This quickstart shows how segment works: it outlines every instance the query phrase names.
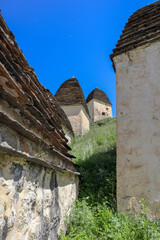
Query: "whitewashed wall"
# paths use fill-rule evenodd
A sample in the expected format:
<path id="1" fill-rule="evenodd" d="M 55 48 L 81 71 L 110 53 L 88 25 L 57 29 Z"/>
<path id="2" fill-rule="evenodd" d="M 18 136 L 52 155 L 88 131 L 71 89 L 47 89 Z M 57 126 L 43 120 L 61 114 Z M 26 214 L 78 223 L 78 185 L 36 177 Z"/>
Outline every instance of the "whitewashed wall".
<path id="1" fill-rule="evenodd" d="M 117 85 L 117 192 L 118 210 L 127 212 L 133 209 L 138 209 L 139 207 L 138 201 L 142 198 L 145 198 L 149 208 L 151 209 L 152 217 L 155 218 L 160 218 L 160 42 L 158 41 L 137 48 L 127 53 L 114 57 L 114 61 L 116 69 Z"/>

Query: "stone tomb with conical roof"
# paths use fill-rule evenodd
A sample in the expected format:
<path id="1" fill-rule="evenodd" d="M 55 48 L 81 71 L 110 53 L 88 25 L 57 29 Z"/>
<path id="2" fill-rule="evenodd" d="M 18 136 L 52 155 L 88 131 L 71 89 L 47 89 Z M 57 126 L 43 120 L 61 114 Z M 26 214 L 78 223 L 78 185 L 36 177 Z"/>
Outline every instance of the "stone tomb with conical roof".
<path id="1" fill-rule="evenodd" d="M 74 76 L 70 79 L 69 79 L 62 84 L 57 91 L 55 95 L 56 98 L 62 108 L 66 114 L 70 122 L 73 129 L 75 135 L 80 136 L 84 135 L 85 133 L 89 131 L 90 125 L 90 117 L 88 109 L 84 95 L 83 91 L 77 79 Z"/>
<path id="2" fill-rule="evenodd" d="M 25 239 L 58 239 L 58 234 L 61 230 L 65 230 L 65 217 L 70 213 L 72 205 L 76 199 L 78 194 L 78 178 L 77 165 L 72 160 L 73 156 L 67 151 L 71 148 L 67 145 L 67 141 L 62 126 L 65 122 L 61 120 L 67 118 L 51 93 L 49 94 L 39 81 L 33 69 L 29 65 L 18 45 L 13 34 L 7 26 L 1 14 L 0 15 L 0 196 L 0 220 L 0 239 L 14 239 L 18 240 Z M 70 128 L 66 120 L 65 127 Z"/>
<path id="3" fill-rule="evenodd" d="M 91 119 L 91 122 L 95 122 L 99 120 L 106 119 L 104 118 L 112 117 L 112 105 L 110 101 L 105 92 L 104 92 L 98 88 L 96 88 L 88 95 L 87 100 L 86 100 L 90 115 Z"/>
<path id="4" fill-rule="evenodd" d="M 117 92 L 117 200 L 118 210 L 123 212 L 138 211 L 140 207 L 139 201 L 145 197 L 146 205 L 150 210 L 149 217 L 160 219 L 160 132 L 160 0 L 138 10 L 130 17 L 116 46 L 111 57 L 116 72 Z"/>

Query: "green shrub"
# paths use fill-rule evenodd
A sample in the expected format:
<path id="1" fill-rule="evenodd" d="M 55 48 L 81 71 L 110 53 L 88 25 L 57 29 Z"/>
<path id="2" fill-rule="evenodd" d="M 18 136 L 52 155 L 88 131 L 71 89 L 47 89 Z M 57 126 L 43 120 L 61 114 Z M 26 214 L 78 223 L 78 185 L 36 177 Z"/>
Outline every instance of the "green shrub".
<path id="1" fill-rule="evenodd" d="M 89 205 L 85 199 L 80 199 L 76 204 L 73 209 L 70 221 L 68 223 L 68 229 L 65 237 L 61 235 L 60 239 L 69 240 L 67 239 L 74 240 L 86 240 L 84 239 L 99 240 L 156 240 L 160 239 L 160 222 L 152 222 L 148 220 L 144 220 L 145 213 L 142 217 L 141 215 L 137 220 L 133 218 L 125 216 L 124 214 L 120 214 L 116 213 L 113 209 L 109 208 L 107 202 L 104 202 L 103 204 L 96 207 Z"/>

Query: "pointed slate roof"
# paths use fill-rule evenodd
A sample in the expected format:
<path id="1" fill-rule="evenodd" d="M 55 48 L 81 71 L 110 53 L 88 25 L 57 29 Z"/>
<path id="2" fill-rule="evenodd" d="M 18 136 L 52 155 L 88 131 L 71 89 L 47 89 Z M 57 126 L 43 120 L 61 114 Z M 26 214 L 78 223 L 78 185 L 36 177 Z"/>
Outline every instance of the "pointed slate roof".
<path id="1" fill-rule="evenodd" d="M 110 101 L 105 92 L 104 92 L 100 89 L 99 88 L 95 88 L 88 96 L 86 100 L 87 103 L 91 101 L 93 99 L 99 100 L 107 104 L 108 104 L 112 105 Z"/>
<path id="2" fill-rule="evenodd" d="M 160 40 L 160 1 L 157 1 L 142 8 L 136 11 L 129 19 L 123 31 L 117 44 L 115 49 L 113 49 L 113 54 L 110 55 L 111 60 L 113 61 L 113 58 L 117 55 L 119 55 L 140 46 L 153 41 Z"/>
<path id="3" fill-rule="evenodd" d="M 77 79 L 73 76 L 73 77 L 67 80 L 60 86 L 55 95 L 56 98 L 60 105 L 73 105 L 82 104 L 86 111 L 89 117 L 90 116 L 84 95 L 83 91 Z"/>
<path id="4" fill-rule="evenodd" d="M 73 156 L 67 151 L 71 148 L 67 144 L 67 140 L 61 126 L 61 120 L 64 115 L 57 104 L 57 103 L 53 96 L 52 102 L 45 89 L 45 88 L 38 80 L 33 68 L 30 67 L 23 53 L 19 47 L 12 32 L 10 31 L 1 14 L 0 15 L 0 78 L 1 76 L 0 85 L 0 123 L 5 125 L 17 132 L 17 133 L 38 144 L 42 144 L 44 148 L 52 153 L 61 157 L 63 166 L 61 167 L 71 168 L 76 165 L 71 159 Z M 11 113 L 4 110 L 5 103 L 11 111 Z"/>

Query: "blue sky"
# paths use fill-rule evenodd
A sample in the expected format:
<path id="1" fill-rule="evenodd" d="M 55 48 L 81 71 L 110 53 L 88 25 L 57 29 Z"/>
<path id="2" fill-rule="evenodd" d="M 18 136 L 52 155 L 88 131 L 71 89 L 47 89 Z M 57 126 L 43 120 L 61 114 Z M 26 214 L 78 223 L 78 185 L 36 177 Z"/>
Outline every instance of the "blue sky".
<path id="1" fill-rule="evenodd" d="M 109 57 L 123 29 L 125 24 L 132 13 L 138 9 L 146 5 L 155 2 L 150 0 L 137 0 L 133 1 L 121 0 L 1 0 L 0 7 L 4 18 L 7 24 L 14 34 L 18 43 L 30 65 L 34 68 L 40 82 L 54 94 L 60 85 L 66 80 L 74 75 L 79 81 L 86 97 L 96 86 L 105 91 L 113 105 L 113 114 L 116 115 L 116 77 Z"/>

